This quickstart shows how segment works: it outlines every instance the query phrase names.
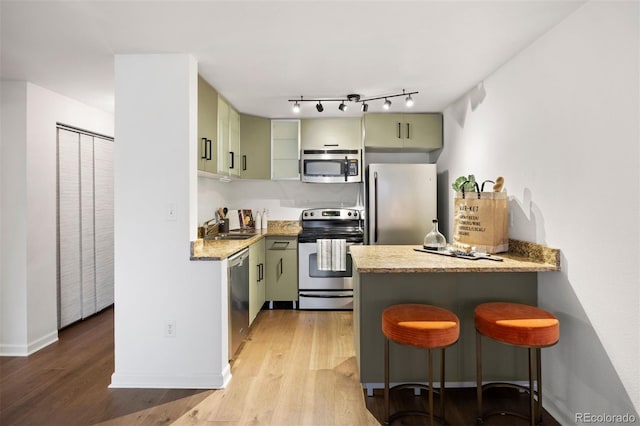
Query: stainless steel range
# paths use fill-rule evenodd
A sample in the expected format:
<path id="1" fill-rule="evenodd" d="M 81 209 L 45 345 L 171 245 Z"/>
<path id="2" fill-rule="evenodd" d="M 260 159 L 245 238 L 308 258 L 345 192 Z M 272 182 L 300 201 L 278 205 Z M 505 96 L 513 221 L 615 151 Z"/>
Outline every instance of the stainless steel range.
<path id="1" fill-rule="evenodd" d="M 352 261 L 348 248 L 353 245 L 362 245 L 364 240 L 363 224 L 360 211 L 353 209 L 331 208 L 303 210 L 301 217 L 302 230 L 298 237 L 299 267 L 299 309 L 328 310 L 351 310 L 353 306 Z M 327 252 L 325 247 L 333 247 L 333 253 Z"/>

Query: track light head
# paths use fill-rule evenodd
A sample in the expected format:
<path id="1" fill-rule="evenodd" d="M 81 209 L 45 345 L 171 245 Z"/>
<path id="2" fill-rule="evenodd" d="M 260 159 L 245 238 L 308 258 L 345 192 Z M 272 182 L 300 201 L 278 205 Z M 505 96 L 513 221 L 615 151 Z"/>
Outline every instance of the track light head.
<path id="1" fill-rule="evenodd" d="M 386 98 L 385 97 L 385 101 L 383 105 L 383 109 L 388 110 L 389 110 L 391 105 L 391 101 Z"/>
<path id="2" fill-rule="evenodd" d="M 324 110 L 324 108 L 322 104 L 320 103 L 322 102 L 318 102 L 318 104 L 316 106 L 317 111 L 319 112 L 323 112 Z"/>
<path id="3" fill-rule="evenodd" d="M 414 104 L 414 102 L 411 95 L 408 95 L 406 98 L 405 103 L 407 107 L 412 107 Z"/>
<path id="4" fill-rule="evenodd" d="M 293 112 L 297 114 L 300 113 L 300 104 L 296 101 L 293 106 Z"/>
<path id="5" fill-rule="evenodd" d="M 344 101 L 338 106 L 339 110 L 343 112 L 346 111 L 347 107 L 347 106 L 344 102 Z"/>
<path id="6" fill-rule="evenodd" d="M 362 104 L 361 111 L 363 112 L 367 112 L 369 107 L 369 105 L 367 103 L 363 102 Z"/>

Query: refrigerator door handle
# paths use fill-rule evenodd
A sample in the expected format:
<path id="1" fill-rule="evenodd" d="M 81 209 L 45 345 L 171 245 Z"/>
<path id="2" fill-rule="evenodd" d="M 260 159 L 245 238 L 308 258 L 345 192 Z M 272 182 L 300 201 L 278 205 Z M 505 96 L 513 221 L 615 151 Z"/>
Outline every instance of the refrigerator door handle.
<path id="1" fill-rule="evenodd" d="M 378 191 L 377 172 L 374 172 L 374 243 L 377 243 L 378 239 Z"/>

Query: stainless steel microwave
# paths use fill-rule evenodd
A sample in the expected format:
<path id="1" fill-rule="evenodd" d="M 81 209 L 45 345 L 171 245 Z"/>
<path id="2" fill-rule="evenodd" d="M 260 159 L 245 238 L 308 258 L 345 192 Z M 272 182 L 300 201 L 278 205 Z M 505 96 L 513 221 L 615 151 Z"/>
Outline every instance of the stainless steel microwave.
<path id="1" fill-rule="evenodd" d="M 357 149 L 355 150 L 348 150 L 337 149 L 333 150 L 303 150 L 302 155 L 302 182 L 327 183 L 361 182 L 361 151 Z"/>

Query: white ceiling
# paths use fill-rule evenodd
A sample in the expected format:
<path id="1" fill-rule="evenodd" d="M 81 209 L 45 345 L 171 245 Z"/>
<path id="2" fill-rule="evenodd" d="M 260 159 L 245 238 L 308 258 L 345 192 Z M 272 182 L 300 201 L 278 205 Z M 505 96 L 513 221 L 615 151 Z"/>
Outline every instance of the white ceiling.
<path id="1" fill-rule="evenodd" d="M 293 116 L 288 98 L 343 97 L 353 92 L 368 97 L 417 90 L 415 111 L 441 111 L 529 44 L 581 6 L 585 1 L 552 0 L 452 1 L 177 1 L 1 1 L 1 74 L 3 80 L 25 80 L 108 111 L 114 109 L 114 55 L 134 53 L 191 53 L 198 61 L 200 74 L 241 112 L 274 118 Z M 337 111 L 337 104 L 326 104 L 323 116 L 361 115 L 355 104 L 345 114 Z M 312 103 L 304 104 L 301 116 L 319 116 Z M 401 98 L 395 98 L 392 110 L 403 110 Z M 371 104 L 369 111 L 380 110 L 381 101 Z"/>

